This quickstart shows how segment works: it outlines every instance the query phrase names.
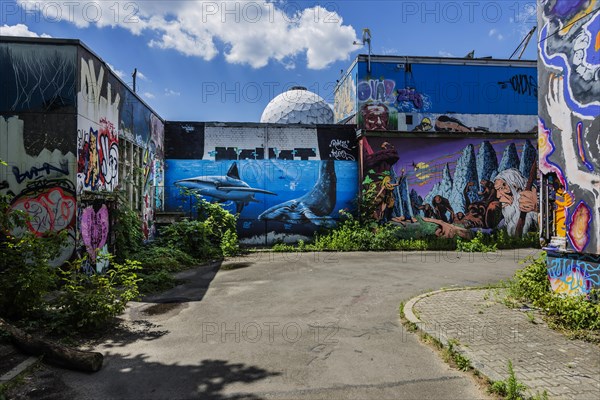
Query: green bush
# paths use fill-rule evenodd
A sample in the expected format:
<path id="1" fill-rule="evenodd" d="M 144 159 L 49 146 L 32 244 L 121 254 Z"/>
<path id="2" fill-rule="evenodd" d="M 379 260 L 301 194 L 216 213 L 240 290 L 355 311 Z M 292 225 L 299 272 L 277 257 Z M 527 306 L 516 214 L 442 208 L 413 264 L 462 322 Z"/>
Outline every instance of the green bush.
<path id="1" fill-rule="evenodd" d="M 139 262 L 127 260 L 123 265 L 110 259 L 110 267 L 105 274 L 86 274 L 81 267 L 82 260 L 78 260 L 69 265 L 66 269 L 60 271 L 61 287 L 59 294 L 50 304 L 51 327 L 55 332 L 68 333 L 74 328 L 79 331 L 85 332 L 95 330 L 105 326 L 110 323 L 113 318 L 123 312 L 128 302 L 135 299 L 140 295 L 137 284 L 139 280 L 136 273 L 140 268 Z"/>
<path id="2" fill-rule="evenodd" d="M 536 259 L 527 258 L 528 266 L 516 272 L 514 277 L 509 284 L 509 297 L 518 301 L 528 301 L 543 311 L 551 325 L 566 330 L 576 336 L 588 337 L 584 331 L 589 331 L 597 336 L 600 332 L 600 304 L 596 304 L 590 301 L 586 295 L 565 295 L 552 292 L 548 278 L 546 264 L 546 254 L 544 253 Z M 591 298 L 595 297 L 597 291 L 593 291 L 589 296 Z"/>
<path id="3" fill-rule="evenodd" d="M 163 245 L 183 251 L 200 262 L 216 258 L 221 258 L 225 255 L 237 253 L 238 243 L 236 231 L 236 217 L 219 205 L 208 202 L 196 194 L 196 200 L 197 220 L 185 220 L 173 223 L 160 230 L 160 240 Z"/>
<path id="4" fill-rule="evenodd" d="M 155 244 L 151 244 L 146 246 L 131 257 L 133 259 L 140 262 L 144 273 L 149 273 L 163 270 L 171 272 L 176 272 L 193 266 L 199 263 L 198 261 L 188 254 L 177 248 L 160 246 Z"/>
<path id="5" fill-rule="evenodd" d="M 165 269 L 155 271 L 148 273 L 138 273 L 138 277 L 140 278 L 140 282 L 138 284 L 139 292 L 144 295 L 160 292 L 170 289 L 176 286 L 176 281 L 173 276 L 172 273 Z"/>
<path id="6" fill-rule="evenodd" d="M 47 261 L 57 256 L 66 236 L 66 231 L 56 234 L 51 234 L 40 237 L 29 231 L 27 224 L 27 216 L 21 211 L 11 209 L 9 196 L 0 195 L 0 315 L 10 319 L 18 319 L 30 316 L 43 308 L 43 299 L 46 294 L 55 287 L 55 277 L 54 270 Z"/>
<path id="7" fill-rule="evenodd" d="M 456 250 L 460 252 L 497 252 L 497 244 L 485 244 L 486 240 L 483 233 L 479 231 L 471 240 L 466 240 L 458 237 L 456 244 L 457 246 Z"/>
<path id="8" fill-rule="evenodd" d="M 240 254 L 240 250 L 239 246 L 238 237 L 236 231 L 228 229 L 224 233 L 221 242 L 221 246 L 220 244 L 222 255 L 228 257 L 232 257 Z"/>
<path id="9" fill-rule="evenodd" d="M 118 262 L 122 262 L 127 259 L 132 257 L 139 252 L 142 248 L 144 238 L 142 230 L 142 222 L 138 213 L 130 208 L 128 204 L 119 196 L 119 205 L 117 209 L 113 211 L 115 213 L 114 217 L 117 222 L 112 228 L 115 235 L 115 248 L 116 246 L 115 258 Z"/>

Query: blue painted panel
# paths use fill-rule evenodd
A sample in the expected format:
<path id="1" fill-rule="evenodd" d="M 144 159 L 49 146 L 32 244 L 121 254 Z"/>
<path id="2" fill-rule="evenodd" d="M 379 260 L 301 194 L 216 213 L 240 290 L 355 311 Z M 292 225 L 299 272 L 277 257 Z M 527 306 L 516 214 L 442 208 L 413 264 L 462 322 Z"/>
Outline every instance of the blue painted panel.
<path id="1" fill-rule="evenodd" d="M 367 74 L 367 62 L 360 62 L 358 69 L 357 95 L 359 105 L 366 102 L 382 102 L 401 113 L 411 112 L 445 114 L 496 114 L 537 115 L 537 73 L 535 67 L 524 67 L 427 64 L 412 64 L 410 73 L 403 64 L 371 62 L 371 73 Z"/>

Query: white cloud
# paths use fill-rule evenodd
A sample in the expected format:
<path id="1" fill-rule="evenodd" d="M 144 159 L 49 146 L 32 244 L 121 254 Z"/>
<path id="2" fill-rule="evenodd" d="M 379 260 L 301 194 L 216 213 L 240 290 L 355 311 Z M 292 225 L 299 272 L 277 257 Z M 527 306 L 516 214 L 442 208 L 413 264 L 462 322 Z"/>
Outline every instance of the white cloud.
<path id="1" fill-rule="evenodd" d="M 250 65 L 254 68 L 260 68 L 272 61 L 278 62 L 290 69 L 290 59 L 303 54 L 306 58 L 307 66 L 312 69 L 321 69 L 336 61 L 348 59 L 351 53 L 359 49 L 351 43 L 357 39 L 355 29 L 349 25 L 344 25 L 341 17 L 335 12 L 320 6 L 301 8 L 305 3 L 288 3 L 263 0 L 238 0 L 234 2 L 219 2 L 199 0 L 175 1 L 149 1 L 139 2 L 121 1 L 99 2 L 75 2 L 61 15 L 81 29 L 93 24 L 99 27 L 121 27 L 136 35 L 144 34 L 149 37 L 148 45 L 154 48 L 171 49 L 186 55 L 211 60 L 221 53 L 229 63 Z M 59 4 L 52 0 L 17 0 L 20 5 L 29 10 L 44 9 L 44 3 Z"/>
<path id="2" fill-rule="evenodd" d="M 155 97 L 155 95 L 149 92 L 144 92 L 142 95 L 146 98 L 150 99 L 154 99 Z"/>
<path id="3" fill-rule="evenodd" d="M 455 57 L 457 56 L 451 53 L 446 51 L 441 50 L 437 52 L 440 57 Z"/>
<path id="4" fill-rule="evenodd" d="M 180 96 L 181 93 L 170 89 L 165 88 L 164 92 L 165 96 L 169 97 L 170 96 Z"/>
<path id="5" fill-rule="evenodd" d="M 5 36 L 35 37 L 50 38 L 52 37 L 45 33 L 38 35 L 37 33 L 30 31 L 27 25 L 23 24 L 9 25 L 5 24 L 0 27 L 0 35 Z"/>
<path id="6" fill-rule="evenodd" d="M 140 79 L 144 81 L 149 81 L 149 80 L 142 72 L 138 70 L 136 75 L 138 79 Z"/>
<path id="7" fill-rule="evenodd" d="M 497 29 L 493 28 L 489 31 L 488 35 L 491 37 L 495 37 L 495 38 L 500 41 L 504 39 L 504 37 Z"/>
<path id="8" fill-rule="evenodd" d="M 112 65 L 113 64 L 107 63 L 108 66 L 120 79 L 125 80 L 125 78 L 126 74 L 123 71 L 119 70 Z"/>

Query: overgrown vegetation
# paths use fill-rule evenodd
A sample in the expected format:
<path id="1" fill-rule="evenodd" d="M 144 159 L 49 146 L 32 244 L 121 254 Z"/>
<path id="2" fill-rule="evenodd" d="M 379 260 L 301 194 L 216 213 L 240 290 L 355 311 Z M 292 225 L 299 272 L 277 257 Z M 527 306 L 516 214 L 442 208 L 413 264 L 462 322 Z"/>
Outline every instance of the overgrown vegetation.
<path id="1" fill-rule="evenodd" d="M 138 261 L 142 265 L 138 275 L 140 279 L 139 290 L 142 295 L 167 290 L 174 287 L 177 283 L 172 274 L 209 261 L 239 254 L 240 250 L 236 230 L 236 217 L 230 213 L 218 204 L 208 202 L 198 195 L 193 193 L 186 193 L 193 197 L 195 219 L 186 219 L 171 224 L 159 230 L 158 237 L 151 243 L 143 244 L 140 217 L 134 210 L 129 209 L 126 203 L 122 204 L 120 208 L 117 236 L 117 260 L 121 261 L 127 259 Z M 121 246 L 130 246 L 126 250 Z"/>
<path id="2" fill-rule="evenodd" d="M 546 256 L 544 252 L 538 259 L 529 258 L 525 260 L 526 267 L 516 272 L 515 276 L 508 284 L 508 296 L 505 303 L 510 306 L 517 306 L 527 302 L 540 309 L 550 326 L 561 330 L 570 336 L 600 342 L 600 304 L 588 300 L 598 295 L 597 290 L 592 292 L 589 296 L 583 295 L 567 295 L 556 293 L 551 290 L 546 267 Z"/>
<path id="3" fill-rule="evenodd" d="M 488 391 L 503 397 L 505 400 L 547 400 L 548 396 L 547 392 L 537 393 L 531 396 L 526 394 L 527 387 L 521 382 L 517 378 L 513 368 L 512 361 L 508 360 L 508 376 L 505 380 L 499 381 L 491 382 Z"/>
<path id="4" fill-rule="evenodd" d="M 145 293 L 168 289 L 176 283 L 171 274 L 206 261 L 237 254 L 239 249 L 236 231 L 236 218 L 220 206 L 198 198 L 196 203 L 198 220 L 185 220 L 166 227 L 154 243 L 144 244 L 140 216 L 121 199 L 116 216 L 117 222 L 113 227 L 116 239 L 116 256 L 97 253 L 95 262 L 107 264 L 108 268 L 103 273 L 91 273 L 83 265 L 89 263 L 88 255 L 58 268 L 51 267 L 49 261 L 57 256 L 65 242 L 67 231 L 58 234 L 36 235 L 28 229 L 29 218 L 23 211 L 12 209 L 10 196 L 0 195 L 0 299 L 0 316 L 16 323 L 25 328 L 41 330 L 45 333 L 67 335 L 88 332 L 110 327 L 114 317 L 122 313 L 127 303 Z M 109 257 L 108 264 L 104 258 Z"/>
<path id="5" fill-rule="evenodd" d="M 457 238 L 448 239 L 436 237 L 433 230 L 429 236 L 414 238 L 407 237 L 407 228 L 391 223 L 386 224 L 364 223 L 353 217 L 349 212 L 340 211 L 342 218 L 337 228 L 316 234 L 314 239 L 310 244 L 300 240 L 297 245 L 279 243 L 272 246 L 272 251 L 278 252 L 303 251 L 404 251 L 444 250 L 468 252 L 495 252 L 499 249 L 539 247 L 537 235 L 528 235 L 522 238 L 510 237 L 504 230 L 488 235 L 478 232 L 472 240 Z"/>

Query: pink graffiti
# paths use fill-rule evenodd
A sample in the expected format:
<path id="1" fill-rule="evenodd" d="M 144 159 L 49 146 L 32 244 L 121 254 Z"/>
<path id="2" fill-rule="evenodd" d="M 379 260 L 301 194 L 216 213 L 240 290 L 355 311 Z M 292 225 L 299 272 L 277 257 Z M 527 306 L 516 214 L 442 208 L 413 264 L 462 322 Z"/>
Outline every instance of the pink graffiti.
<path id="1" fill-rule="evenodd" d="M 103 248 L 107 241 L 109 226 L 109 213 L 106 205 L 102 205 L 99 211 L 95 212 L 92 206 L 85 208 L 82 213 L 80 226 L 82 238 L 92 262 L 95 262 L 96 258 L 96 250 Z"/>
<path id="2" fill-rule="evenodd" d="M 58 232 L 71 226 L 74 222 L 75 210 L 75 200 L 74 196 L 65 192 L 61 187 L 56 187 L 35 195 L 19 198 L 13 203 L 12 208 L 16 210 L 21 210 L 27 213 L 30 218 L 27 223 L 30 231 L 39 236 L 49 232 Z"/>

